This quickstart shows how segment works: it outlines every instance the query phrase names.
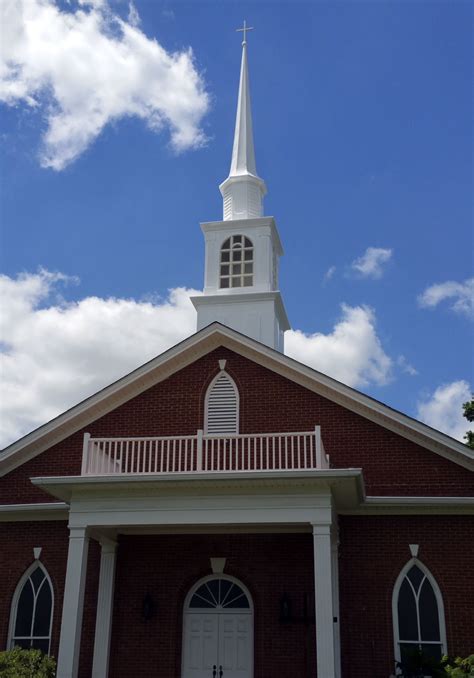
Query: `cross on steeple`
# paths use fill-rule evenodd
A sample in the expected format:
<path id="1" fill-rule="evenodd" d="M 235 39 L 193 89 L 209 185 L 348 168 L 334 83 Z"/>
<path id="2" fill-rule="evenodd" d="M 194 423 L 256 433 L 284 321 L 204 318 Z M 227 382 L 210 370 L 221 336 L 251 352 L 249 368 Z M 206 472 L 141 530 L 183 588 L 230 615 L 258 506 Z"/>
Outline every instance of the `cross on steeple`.
<path id="1" fill-rule="evenodd" d="M 243 28 L 236 29 L 236 32 L 243 32 L 243 40 L 242 45 L 246 45 L 246 32 L 250 30 L 254 30 L 254 27 L 247 27 L 246 22 L 246 20 L 244 20 L 244 23 Z"/>

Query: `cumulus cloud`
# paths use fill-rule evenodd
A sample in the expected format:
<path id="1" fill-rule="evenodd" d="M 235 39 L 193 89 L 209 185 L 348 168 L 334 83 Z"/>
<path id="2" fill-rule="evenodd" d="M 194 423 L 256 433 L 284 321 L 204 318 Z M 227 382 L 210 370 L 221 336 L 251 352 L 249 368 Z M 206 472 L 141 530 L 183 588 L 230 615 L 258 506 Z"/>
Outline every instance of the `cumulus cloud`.
<path id="1" fill-rule="evenodd" d="M 183 288 L 172 289 L 166 299 L 143 300 L 89 297 L 74 301 L 64 301 L 65 286 L 79 281 L 62 274 L 42 270 L 12 278 L 0 275 L 0 296 L 2 300 L 0 320 L 0 361 L 3 383 L 0 448 L 11 442 L 172 346 L 195 331 L 197 315 L 188 297 L 200 292 Z M 297 330 L 286 333 L 287 354 L 352 386 L 386 383 L 390 377 L 391 361 L 384 351 L 376 333 L 374 312 L 367 308 L 343 306 L 341 318 L 330 334 L 307 335 Z"/>
<path id="2" fill-rule="evenodd" d="M 474 278 L 470 278 L 460 283 L 453 281 L 447 281 L 443 283 L 434 284 L 426 288 L 422 294 L 418 296 L 418 302 L 421 307 L 428 308 L 434 308 L 443 301 L 449 300 L 451 310 L 460 314 L 466 315 L 467 317 L 474 318 Z"/>
<path id="3" fill-rule="evenodd" d="M 387 383 L 391 378 L 392 360 L 384 351 L 376 332 L 374 311 L 366 306 L 353 307 L 342 304 L 342 316 L 330 334 L 306 334 L 298 330 L 290 330 L 285 335 L 286 354 L 353 387 L 365 386 L 371 383 L 382 385 Z"/>
<path id="4" fill-rule="evenodd" d="M 61 274 L 40 271 L 36 274 L 24 274 L 15 279 L 0 275 L 0 296 L 2 300 L 0 320 L 2 389 L 1 447 L 50 419 L 195 332 L 195 311 L 189 299 L 190 294 L 200 294 L 194 290 L 177 288 L 170 291 L 168 298 L 149 301 L 138 301 L 131 299 L 89 297 L 73 302 L 65 302 L 59 293 L 62 284 L 69 279 Z"/>
<path id="5" fill-rule="evenodd" d="M 169 53 L 154 39 L 148 38 L 139 28 L 140 18 L 134 4 L 130 2 L 127 20 L 114 13 L 106 0 L 72 0 L 68 9 L 61 9 L 55 0 L 4 0 L 0 4 L 0 19 L 2 26 L 2 49 L 0 59 L 0 101 L 12 106 L 24 104 L 41 112 L 46 121 L 40 154 L 41 166 L 61 170 L 72 162 L 92 144 L 107 124 L 129 116 L 140 117 L 155 133 L 169 128 L 172 147 L 178 151 L 200 146 L 206 141 L 200 124 L 209 107 L 209 99 L 202 77 L 196 67 L 191 48 Z"/>
<path id="6" fill-rule="evenodd" d="M 391 258 L 393 253 L 392 249 L 377 248 L 373 247 L 368 247 L 363 255 L 352 262 L 351 269 L 362 277 L 377 279 L 382 277 L 384 270 L 384 266 Z"/>
<path id="7" fill-rule="evenodd" d="M 459 380 L 439 386 L 434 392 L 418 402 L 417 407 L 417 415 L 420 420 L 436 429 L 462 441 L 464 435 L 469 428 L 469 423 L 463 416 L 462 404 L 471 399 L 471 390 L 467 381 L 463 380 Z"/>

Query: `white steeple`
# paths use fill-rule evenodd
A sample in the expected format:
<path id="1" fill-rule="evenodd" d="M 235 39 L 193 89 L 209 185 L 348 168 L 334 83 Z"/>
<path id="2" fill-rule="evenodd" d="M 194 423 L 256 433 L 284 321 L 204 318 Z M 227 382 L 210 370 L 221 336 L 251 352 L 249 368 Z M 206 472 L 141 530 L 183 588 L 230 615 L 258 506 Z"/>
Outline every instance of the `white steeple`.
<path id="1" fill-rule="evenodd" d="M 264 181 L 257 175 L 254 146 L 247 58 L 247 48 L 246 31 L 253 30 L 244 22 L 244 28 L 236 30 L 243 31 L 242 54 L 238 100 L 232 157 L 230 170 L 228 178 L 220 185 L 220 190 L 224 200 L 224 220 L 252 218 L 263 216 L 263 198 L 266 193 L 266 187 Z"/>
<path id="2" fill-rule="evenodd" d="M 284 347 L 284 332 L 290 328 L 278 285 L 279 258 L 283 252 L 274 217 L 263 217 L 263 197 L 266 192 L 265 182 L 257 175 L 253 138 L 247 59 L 246 31 L 250 30 L 244 21 L 244 35 L 236 122 L 231 166 L 229 176 L 219 187 L 224 199 L 224 221 L 202 223 L 201 228 L 205 236 L 206 255 L 204 295 L 191 298 L 197 312 L 197 330 L 201 329 L 213 322 L 217 321 L 282 352 Z"/>

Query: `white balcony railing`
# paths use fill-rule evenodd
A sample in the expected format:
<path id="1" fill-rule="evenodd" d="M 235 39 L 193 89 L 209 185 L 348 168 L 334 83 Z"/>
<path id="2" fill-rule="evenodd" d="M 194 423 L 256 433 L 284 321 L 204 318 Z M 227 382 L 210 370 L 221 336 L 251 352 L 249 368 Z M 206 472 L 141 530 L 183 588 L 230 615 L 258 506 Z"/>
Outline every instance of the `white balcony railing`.
<path id="1" fill-rule="evenodd" d="M 201 430 L 194 436 L 116 438 L 91 438 L 89 433 L 84 433 L 82 475 L 163 474 L 195 472 L 269 471 L 274 470 L 316 470 L 329 468 L 329 458 L 325 453 L 320 428 L 316 426 L 312 432 L 302 432 L 230 435 L 226 436 L 205 436 Z"/>

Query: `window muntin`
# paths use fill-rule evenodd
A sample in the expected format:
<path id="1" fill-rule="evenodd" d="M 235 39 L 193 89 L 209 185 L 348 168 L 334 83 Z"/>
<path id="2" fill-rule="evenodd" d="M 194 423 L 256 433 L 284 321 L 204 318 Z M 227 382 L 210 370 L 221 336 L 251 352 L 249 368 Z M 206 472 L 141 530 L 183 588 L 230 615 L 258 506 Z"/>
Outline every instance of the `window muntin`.
<path id="1" fill-rule="evenodd" d="M 254 255 L 252 242 L 246 237 L 242 235 L 233 235 L 225 240 L 222 246 L 220 256 L 220 288 L 230 288 L 249 287 L 253 285 L 253 279 Z"/>
<path id="2" fill-rule="evenodd" d="M 394 589 L 393 604 L 393 616 L 396 660 L 403 662 L 414 650 L 419 649 L 425 654 L 439 660 L 446 651 L 446 645 L 444 621 L 444 612 L 441 594 L 435 580 L 426 568 L 418 561 L 412 560 L 401 572 Z"/>
<path id="3" fill-rule="evenodd" d="M 203 583 L 194 593 L 189 603 L 189 608 L 214 609 L 250 609 L 250 604 L 247 595 L 240 586 L 236 583 L 223 578 L 216 578 Z"/>
<path id="4" fill-rule="evenodd" d="M 9 648 L 15 647 L 40 649 L 47 654 L 50 650 L 53 606 L 53 592 L 50 579 L 44 567 L 39 563 L 34 563 L 25 573 L 21 579 L 14 594 L 11 615 Z"/>

